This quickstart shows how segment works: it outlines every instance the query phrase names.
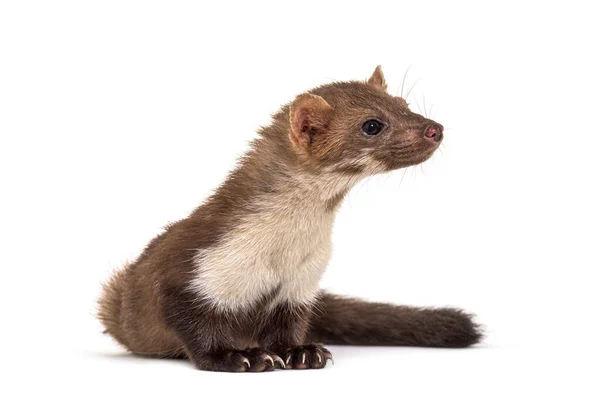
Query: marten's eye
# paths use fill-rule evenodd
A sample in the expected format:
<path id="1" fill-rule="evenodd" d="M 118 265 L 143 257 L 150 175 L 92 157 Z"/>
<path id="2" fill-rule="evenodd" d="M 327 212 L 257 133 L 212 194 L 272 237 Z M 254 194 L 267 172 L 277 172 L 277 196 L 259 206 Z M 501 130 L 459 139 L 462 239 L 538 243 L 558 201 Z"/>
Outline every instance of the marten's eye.
<path id="1" fill-rule="evenodd" d="M 380 133 L 384 127 L 384 124 L 377 120 L 373 119 L 367 121 L 362 125 L 361 130 L 365 135 L 370 136 L 374 136 Z"/>

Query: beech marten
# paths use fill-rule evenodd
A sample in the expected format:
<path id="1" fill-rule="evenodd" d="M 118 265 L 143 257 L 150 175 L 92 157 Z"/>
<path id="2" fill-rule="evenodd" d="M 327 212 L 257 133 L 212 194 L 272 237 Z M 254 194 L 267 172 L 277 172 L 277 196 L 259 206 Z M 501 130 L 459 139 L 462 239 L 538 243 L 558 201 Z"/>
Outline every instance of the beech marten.
<path id="1" fill-rule="evenodd" d="M 300 95 L 273 115 L 271 124 L 260 129 L 249 150 L 221 186 L 186 218 L 167 226 L 164 232 L 152 240 L 136 260 L 115 273 L 106 285 L 99 303 L 99 318 L 109 334 L 133 353 L 166 358 L 188 358 L 199 370 L 269 372 L 277 367 L 298 369 L 323 368 L 333 355 L 321 344 L 467 347 L 480 341 L 481 332 L 468 314 L 454 308 L 418 308 L 370 302 L 333 295 L 319 290 L 318 285 L 330 258 L 332 227 L 336 212 L 349 190 L 360 180 L 368 176 L 422 163 L 435 152 L 443 138 L 443 126 L 410 110 L 404 98 L 389 95 L 380 65 L 367 81 L 336 82 L 318 87 Z"/>

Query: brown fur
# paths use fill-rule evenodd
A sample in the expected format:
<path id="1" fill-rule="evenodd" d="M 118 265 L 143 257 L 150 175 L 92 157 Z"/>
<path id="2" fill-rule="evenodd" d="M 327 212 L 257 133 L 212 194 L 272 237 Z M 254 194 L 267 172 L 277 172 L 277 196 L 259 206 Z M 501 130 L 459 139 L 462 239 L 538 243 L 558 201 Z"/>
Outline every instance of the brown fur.
<path id="1" fill-rule="evenodd" d="M 109 334 L 129 350 L 137 354 L 165 357 L 188 357 L 199 369 L 225 371 L 269 371 L 278 366 L 289 368 L 322 368 L 331 356 L 322 346 L 306 343 L 406 345 L 448 347 L 465 347 L 480 340 L 480 333 L 467 315 L 455 309 L 422 309 L 364 302 L 321 293 L 309 302 L 281 301 L 285 280 L 252 301 L 253 306 L 235 309 L 220 306 L 219 300 L 205 298 L 194 290 L 194 279 L 202 278 L 202 262 L 194 259 L 200 249 L 208 253 L 229 240 L 228 234 L 251 219 L 265 216 L 265 203 L 275 197 L 283 197 L 290 210 L 310 204 L 325 214 L 335 212 L 348 190 L 362 177 L 419 163 L 430 157 L 438 146 L 423 136 L 424 129 L 436 123 L 410 111 L 404 100 L 387 94 L 382 71 L 379 66 L 369 81 L 327 84 L 301 95 L 274 115 L 272 124 L 261 129 L 250 150 L 220 188 L 188 217 L 169 226 L 149 244 L 137 260 L 116 273 L 106 285 L 99 303 L 99 317 Z M 361 123 L 375 117 L 387 125 L 379 136 L 367 137 L 360 132 Z M 299 243 L 312 239 L 300 236 Z"/>
<path id="2" fill-rule="evenodd" d="M 308 341 L 320 342 L 330 344 L 353 345 L 421 346 L 426 347 L 466 347 L 477 343 L 482 337 L 478 326 L 472 322 L 471 316 L 458 309 L 450 308 L 420 308 L 368 302 L 357 299 L 347 298 L 322 292 L 320 297 L 322 313 L 312 320 L 312 327 L 307 337 Z"/>

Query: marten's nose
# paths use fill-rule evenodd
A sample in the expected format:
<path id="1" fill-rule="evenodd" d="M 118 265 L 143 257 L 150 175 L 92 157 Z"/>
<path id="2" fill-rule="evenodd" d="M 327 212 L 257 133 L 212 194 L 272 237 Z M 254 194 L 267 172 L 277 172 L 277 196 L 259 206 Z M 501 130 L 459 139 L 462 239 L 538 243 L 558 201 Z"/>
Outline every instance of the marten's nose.
<path id="1" fill-rule="evenodd" d="M 425 131 L 425 137 L 432 140 L 436 142 L 440 142 L 443 138 L 443 126 L 438 124 L 434 124 L 427 127 Z"/>

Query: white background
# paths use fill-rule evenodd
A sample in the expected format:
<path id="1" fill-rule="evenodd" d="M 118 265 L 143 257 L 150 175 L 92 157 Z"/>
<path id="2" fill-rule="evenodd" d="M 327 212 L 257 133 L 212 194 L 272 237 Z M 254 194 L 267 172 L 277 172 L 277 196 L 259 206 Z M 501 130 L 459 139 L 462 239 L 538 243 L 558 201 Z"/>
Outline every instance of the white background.
<path id="1" fill-rule="evenodd" d="M 500 2 L 343 2 L 220 3 L 132 1 L 50 2 L 5 1 L 0 4 L 0 211 L 2 359 L 1 406 L 232 406 L 338 406 L 342 404 L 389 407 L 598 406 L 598 251 L 600 224 L 598 191 L 600 171 L 598 16 L 591 2 Z M 305 89 L 333 80 L 366 79 L 380 63 L 395 95 L 409 66 L 405 89 L 416 83 L 408 101 L 416 112 L 427 110 L 447 128 L 442 150 L 423 166 L 371 179 L 354 189 L 339 212 L 334 234 L 334 256 L 322 285 L 339 293 L 414 305 L 455 305 L 476 313 L 488 331 L 482 346 L 464 350 L 331 347 L 337 364 L 324 370 L 241 375 L 195 371 L 189 363 L 130 357 L 102 332 L 94 316 L 100 285 L 121 262 L 134 258 L 163 225 L 185 216 L 215 189 L 269 115 Z"/>

